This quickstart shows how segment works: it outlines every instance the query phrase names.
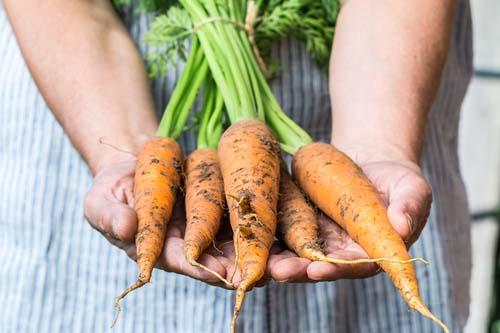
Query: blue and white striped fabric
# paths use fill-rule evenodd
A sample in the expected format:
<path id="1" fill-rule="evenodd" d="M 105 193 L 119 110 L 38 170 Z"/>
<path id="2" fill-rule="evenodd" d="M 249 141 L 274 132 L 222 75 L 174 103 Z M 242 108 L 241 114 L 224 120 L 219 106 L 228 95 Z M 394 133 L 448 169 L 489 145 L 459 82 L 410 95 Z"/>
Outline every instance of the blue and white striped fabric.
<path id="1" fill-rule="evenodd" d="M 112 303 L 115 295 L 136 278 L 135 264 L 121 251 L 113 247 L 84 221 L 82 200 L 92 181 L 89 171 L 45 104 L 26 67 L 4 12 L 0 4 L 0 324 L 0 333 L 21 332 L 108 332 L 113 313 Z M 424 151 L 424 170 L 433 187 L 434 203 L 429 222 L 420 239 L 412 249 L 412 255 L 431 259 L 431 266 L 416 265 L 423 297 L 433 312 L 451 326 L 453 332 L 461 332 L 468 314 L 470 266 L 469 221 L 466 197 L 457 161 L 457 130 L 460 108 L 471 74 L 471 25 L 468 1 L 459 1 L 451 47 L 440 91 L 431 114 Z M 440 332 L 438 327 L 407 308 L 384 274 L 370 279 L 311 284 L 271 284 L 250 293 L 241 316 L 240 332 L 328 332 L 343 333 L 390 332 L 407 333 Z M 234 293 L 177 275 L 155 270 L 152 284 L 127 298 L 116 332 L 223 332 L 228 330 Z M 330 109 L 326 76 L 313 63 L 298 44 L 285 40 L 275 51 L 285 69 L 283 77 L 274 82 L 273 88 L 284 109 L 318 139 L 329 140 Z M 177 68 L 168 78 L 154 81 L 153 88 L 159 111 L 166 104 L 179 72 Z M 127 11 L 122 17 L 137 42 L 148 27 L 148 19 Z M 182 139 L 187 152 L 194 147 L 194 138 L 188 135 Z"/>

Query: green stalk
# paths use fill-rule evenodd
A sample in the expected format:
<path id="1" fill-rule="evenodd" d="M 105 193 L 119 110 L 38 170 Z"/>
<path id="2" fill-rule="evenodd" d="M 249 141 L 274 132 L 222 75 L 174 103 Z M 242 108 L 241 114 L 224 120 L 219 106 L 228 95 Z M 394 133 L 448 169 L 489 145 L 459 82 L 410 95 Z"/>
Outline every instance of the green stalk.
<path id="1" fill-rule="evenodd" d="M 170 137 L 176 140 L 180 137 L 181 134 L 184 130 L 187 120 L 195 102 L 199 91 L 208 73 L 208 65 L 204 58 L 202 63 L 193 77 L 190 85 L 188 91 L 184 104 L 180 110 L 176 112 L 177 116 L 177 120 L 174 125 L 173 130 Z"/>
<path id="2" fill-rule="evenodd" d="M 201 121 L 198 132 L 197 143 L 197 148 L 199 149 L 208 147 L 208 139 L 206 134 L 210 119 L 211 115 L 211 111 L 214 107 L 215 97 L 214 91 L 215 89 L 213 85 L 210 81 L 206 81 L 205 87 L 204 100 L 202 108 L 199 112 L 200 112 L 201 116 Z"/>
<path id="3" fill-rule="evenodd" d="M 247 67 L 241 56 L 240 49 L 238 45 L 239 38 L 236 37 L 236 29 L 240 29 L 239 28 L 229 23 L 219 22 L 216 26 L 220 28 L 220 37 L 224 44 L 227 45 L 225 56 L 230 64 L 230 66 L 227 70 L 232 72 L 234 78 L 243 78 L 248 77 Z M 244 108 L 243 112 L 245 112 L 247 107 L 255 111 L 255 105 L 250 84 L 247 80 L 237 80 L 240 88 L 236 90 L 240 95 L 241 107 Z M 211 17 L 225 17 L 232 18 L 224 10 L 224 6 L 216 6 L 211 0 L 206 2 L 207 14 Z"/>
<path id="4" fill-rule="evenodd" d="M 192 63 L 186 64 L 183 73 L 186 72 L 186 78 L 187 78 L 184 92 L 181 93 L 182 97 L 182 101 L 178 105 L 177 109 L 171 107 L 174 114 L 171 126 L 175 127 L 180 119 L 182 113 L 189 112 L 191 108 L 194 103 L 193 94 L 193 87 L 195 94 L 199 88 L 200 89 L 202 83 L 198 81 L 206 77 L 208 72 L 208 68 L 206 65 L 205 57 L 203 51 L 199 45 L 198 41 L 196 47 L 194 51 L 194 59 Z M 185 106 L 181 103 L 187 103 L 187 112 L 185 109 L 179 110 L 179 107 Z M 171 131 L 175 133 L 175 128 Z M 195 86 L 192 85 L 195 80 Z M 192 100 L 190 104 L 188 100 Z M 181 74 L 182 76 L 185 74 Z"/>
<path id="5" fill-rule="evenodd" d="M 260 86 L 260 94 L 257 94 L 259 97 L 261 93 L 265 102 L 265 108 L 266 120 L 269 119 L 269 124 L 277 136 L 282 145 L 288 153 L 298 150 L 300 147 L 312 142 L 311 137 L 298 125 L 286 115 L 279 105 L 272 91 L 255 59 L 248 39 L 245 35 L 241 40 L 245 50 L 244 54 L 250 55 L 247 60 L 247 64 L 251 66 L 253 70 L 251 71 L 259 82 Z"/>
<path id="6" fill-rule="evenodd" d="M 238 31 L 234 30 L 232 31 L 238 35 L 233 35 L 234 40 L 238 43 L 239 49 L 241 53 L 241 58 L 244 62 L 250 77 L 251 88 L 253 92 L 253 96 L 255 100 L 256 110 L 257 115 L 260 120 L 265 121 L 264 103 L 261 94 L 258 92 L 260 91 L 259 84 L 256 74 L 256 70 L 253 52 L 250 47 L 246 47 L 247 45 L 249 46 L 248 39 L 245 31 L 239 29 Z M 237 8 L 233 5 L 234 1 L 230 0 L 228 4 L 229 8 L 230 8 L 231 18 L 236 20 L 243 15 L 237 12 Z M 245 4 L 246 9 L 246 1 L 241 1 Z"/>
<path id="7" fill-rule="evenodd" d="M 234 83 L 228 73 L 228 64 L 223 53 L 213 50 L 210 46 L 219 43 L 218 37 L 218 33 L 211 24 L 207 24 L 199 29 L 196 33 L 203 47 L 205 55 L 209 64 L 210 70 L 224 99 L 226 106 L 228 110 L 237 110 L 240 104 L 238 95 L 234 90 Z M 192 17 L 193 21 L 200 22 L 207 18 L 207 15 L 203 16 L 204 9 L 196 6 L 196 5 L 193 1 L 180 0 L 180 1 Z M 227 111 L 231 119 L 235 119 L 239 116 Z"/>
<path id="8" fill-rule="evenodd" d="M 222 133 L 222 125 L 221 118 L 223 106 L 223 101 L 213 80 L 211 78 L 206 80 L 203 108 L 200 111 L 202 117 L 198 133 L 197 146 L 198 149 L 205 148 L 209 148 L 216 149 Z M 217 122 L 216 126 L 210 125 L 213 121 Z"/>
<path id="9" fill-rule="evenodd" d="M 228 37 L 228 32 L 231 29 L 239 29 L 226 22 L 213 22 L 202 27 L 197 33 L 208 60 L 210 68 L 213 73 L 214 78 L 223 96 L 230 121 L 233 123 L 243 119 L 253 119 L 257 118 L 255 108 L 251 97 L 256 94 L 248 88 L 248 72 L 245 76 L 245 70 L 239 67 L 238 57 L 241 53 L 240 50 L 235 51 L 235 41 Z M 206 21 L 212 17 L 207 12 L 201 3 L 197 1 L 180 0 L 183 5 L 188 11 L 192 17 L 193 21 L 198 23 Z M 231 105 L 226 97 L 235 95 L 242 96 L 238 105 Z M 222 25 L 228 25 L 215 32 L 211 25 L 218 27 Z M 222 57 L 214 58 L 211 56 L 215 53 L 219 53 Z M 214 10 L 212 6 L 213 13 L 217 13 L 219 18 L 223 15 L 219 12 Z M 215 6 L 213 2 L 207 1 L 205 3 Z M 225 75 L 221 75 L 217 72 L 224 72 Z M 222 62 L 226 62 L 226 66 L 222 66 Z"/>
<path id="10" fill-rule="evenodd" d="M 186 87 L 190 84 L 191 75 L 194 67 L 193 65 L 196 61 L 200 49 L 198 39 L 193 37 L 191 50 L 187 60 L 186 59 L 185 67 L 168 103 L 161 120 L 156 135 L 166 137 L 171 137 L 173 124 L 174 124 L 174 118 L 178 109 L 183 103 L 183 96 L 187 91 Z"/>
<path id="11" fill-rule="evenodd" d="M 283 112 L 272 92 L 255 58 L 247 34 L 241 28 L 231 24 L 231 20 L 237 20 L 243 24 L 246 1 L 235 3 L 230 0 L 224 1 L 206 0 L 202 1 L 179 0 L 189 13 L 195 23 L 203 25 L 195 30 L 220 94 L 224 102 L 229 119 L 233 123 L 243 119 L 265 119 L 278 138 L 284 151 L 293 154 L 301 147 L 313 141 L 310 136 Z M 223 120 L 218 116 L 212 115 L 207 124 L 203 129 L 203 133 L 209 128 L 215 130 L 214 124 Z M 215 21 L 203 24 L 208 20 L 214 17 L 226 17 L 227 21 Z M 204 144 L 208 142 L 205 137 Z"/>
<path id="12" fill-rule="evenodd" d="M 209 146 L 215 149 L 218 145 L 221 136 L 223 131 L 222 117 L 224 106 L 224 102 L 220 93 L 216 87 L 214 90 L 216 95 L 215 100 L 214 110 L 210 118 L 209 123 L 207 129 L 207 138 Z"/>

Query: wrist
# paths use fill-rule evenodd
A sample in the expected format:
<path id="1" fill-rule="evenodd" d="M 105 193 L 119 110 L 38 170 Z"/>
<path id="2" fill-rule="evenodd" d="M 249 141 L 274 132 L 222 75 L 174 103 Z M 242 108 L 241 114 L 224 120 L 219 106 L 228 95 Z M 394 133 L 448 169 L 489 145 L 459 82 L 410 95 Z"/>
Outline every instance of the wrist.
<path id="1" fill-rule="evenodd" d="M 338 149 L 345 153 L 357 163 L 361 164 L 392 161 L 390 162 L 408 162 L 419 166 L 420 162 L 420 147 L 416 147 L 402 144 L 402 143 L 381 139 L 375 139 L 353 140 L 334 137 L 331 143 Z"/>
<path id="2" fill-rule="evenodd" d="M 99 137 L 94 144 L 89 147 L 89 152 L 85 155 L 87 156 L 86 161 L 91 171 L 94 176 L 103 169 L 111 165 L 123 162 L 136 160 L 136 157 L 141 147 L 152 135 L 143 133 L 145 134 L 140 134 L 124 136 L 122 138 L 110 137 Z"/>

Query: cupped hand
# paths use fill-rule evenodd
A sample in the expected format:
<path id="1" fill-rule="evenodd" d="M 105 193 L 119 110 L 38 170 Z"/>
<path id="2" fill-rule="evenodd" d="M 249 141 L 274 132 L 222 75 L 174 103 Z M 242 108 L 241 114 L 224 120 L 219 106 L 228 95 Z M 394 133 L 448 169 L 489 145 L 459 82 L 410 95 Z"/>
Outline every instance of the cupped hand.
<path id="1" fill-rule="evenodd" d="M 430 187 L 423 176 L 419 167 L 414 162 L 394 160 L 360 163 L 361 168 L 378 190 L 388 207 L 388 217 L 393 227 L 401 236 L 409 247 L 417 240 L 427 220 L 430 210 L 432 198 Z M 300 282 L 332 280 L 351 278 L 364 278 L 375 274 L 380 270 L 376 264 L 339 265 L 321 262 L 312 262 L 306 259 L 298 257 L 287 249 L 271 255 L 268 265 L 268 272 L 270 277 L 278 281 Z M 365 251 L 346 234 L 338 225 L 322 214 L 319 214 L 320 233 L 321 239 L 325 241 L 324 250 L 329 257 L 343 259 L 363 259 L 368 257 Z"/>
<path id="2" fill-rule="evenodd" d="M 85 201 L 85 215 L 93 228 L 99 231 L 113 244 L 124 250 L 130 258 L 135 259 L 136 252 L 134 239 L 137 226 L 136 214 L 133 208 L 133 180 L 136 161 L 126 161 L 105 167 L 97 174 Z M 425 224 L 430 210 L 431 198 L 430 188 L 417 165 L 406 161 L 383 161 L 360 164 L 363 170 L 379 191 L 388 206 L 388 216 L 394 228 L 405 240 L 409 246 L 417 239 Z M 277 242 L 271 250 L 266 275 L 256 286 L 263 286 L 269 279 L 291 282 L 305 282 L 367 277 L 376 274 L 379 270 L 377 265 L 373 264 L 339 265 L 320 262 L 312 262 L 298 256 Z M 164 248 L 156 266 L 166 271 L 179 273 L 218 286 L 227 287 L 211 274 L 199 268 L 193 267 L 187 262 L 183 253 L 183 239 L 185 227 L 185 219 L 182 200 L 176 206 L 172 220 L 169 224 Z M 366 252 L 357 244 L 335 223 L 321 213 L 318 216 L 321 238 L 324 242 L 324 251 L 330 257 L 342 259 L 359 259 L 368 258 Z M 234 277 L 236 284 L 239 279 L 238 273 L 234 276 L 234 246 L 231 232 L 226 222 L 213 245 L 200 258 L 200 263 L 215 271 L 228 280 Z"/>
<path id="3" fill-rule="evenodd" d="M 136 260 L 135 236 L 137 228 L 137 218 L 133 207 L 134 203 L 133 188 L 135 167 L 136 161 L 124 161 L 104 167 L 96 174 L 93 184 L 85 199 L 84 209 L 85 215 L 91 226 L 102 234 L 112 244 L 124 250 L 129 257 Z M 180 199 L 175 207 L 173 216 L 167 227 L 167 234 L 163 251 L 157 263 L 157 268 L 170 272 L 182 274 L 208 283 L 225 287 L 215 276 L 199 268 L 194 267 L 187 262 L 183 253 L 183 239 L 185 227 L 185 219 L 183 203 Z M 201 256 L 199 262 L 227 279 L 230 278 L 229 273 L 232 269 L 234 254 L 229 250 L 232 242 L 224 238 L 219 241 L 226 253 L 214 249 Z"/>

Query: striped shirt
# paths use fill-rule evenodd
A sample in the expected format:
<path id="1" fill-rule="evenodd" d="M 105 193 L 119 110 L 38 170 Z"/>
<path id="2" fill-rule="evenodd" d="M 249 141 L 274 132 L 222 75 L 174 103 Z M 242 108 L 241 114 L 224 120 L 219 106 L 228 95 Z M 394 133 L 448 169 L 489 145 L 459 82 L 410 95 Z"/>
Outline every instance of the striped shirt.
<path id="1" fill-rule="evenodd" d="M 112 318 L 114 297 L 136 278 L 136 265 L 120 250 L 112 246 L 87 224 L 83 216 L 82 200 L 92 181 L 91 174 L 48 108 L 30 76 L 4 12 L 0 1 L 0 301 L 0 332 L 108 332 Z M 461 332 L 468 314 L 470 267 L 470 248 L 468 206 L 457 159 L 457 136 L 460 108 L 471 74 L 471 21 L 468 1 L 462 0 L 457 8 L 451 46 L 439 91 L 429 118 L 424 150 L 423 170 L 433 189 L 434 202 L 428 223 L 419 240 L 411 249 L 412 256 L 431 259 L 432 266 L 415 265 L 423 299 L 434 313 L 450 326 L 453 332 Z M 240 332 L 333 332 L 338 333 L 379 332 L 417 333 L 441 331 L 434 323 L 409 310 L 385 274 L 368 279 L 306 284 L 273 283 L 250 292 L 239 320 Z M 233 292 L 210 286 L 186 277 L 155 270 L 151 284 L 128 297 L 115 332 L 227 332 L 234 302 Z M 282 76 L 273 82 L 272 88 L 284 109 L 317 139 L 328 141 L 330 134 L 330 107 L 326 74 L 318 68 L 298 43 L 286 39 L 272 51 L 285 69 Z M 181 67 L 170 71 L 168 77 L 154 80 L 152 86 L 159 117 L 180 73 Z M 149 48 L 139 42 L 151 19 L 128 10 L 122 14 L 124 22 L 144 54 Z M 187 133 L 181 140 L 187 153 L 195 147 L 195 137 Z"/>

